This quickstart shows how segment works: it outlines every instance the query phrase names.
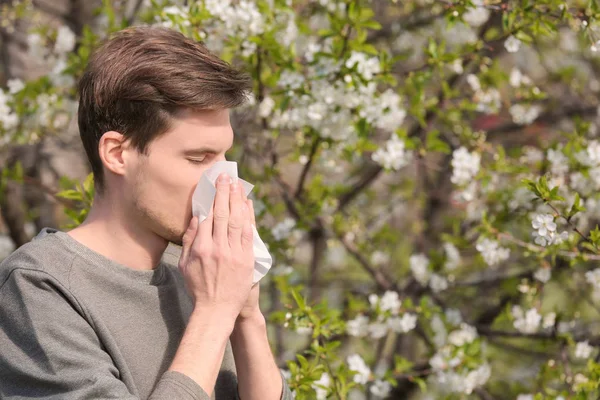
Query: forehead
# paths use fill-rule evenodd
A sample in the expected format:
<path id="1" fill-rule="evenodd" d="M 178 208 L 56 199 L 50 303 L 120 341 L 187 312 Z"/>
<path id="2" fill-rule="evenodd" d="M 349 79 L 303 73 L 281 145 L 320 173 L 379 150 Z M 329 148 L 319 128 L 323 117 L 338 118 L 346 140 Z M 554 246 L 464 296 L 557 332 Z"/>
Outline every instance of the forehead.
<path id="1" fill-rule="evenodd" d="M 225 151 L 232 145 L 233 139 L 233 131 L 231 126 L 229 110 L 187 110 L 180 113 L 173 121 L 172 127 L 166 134 L 161 137 L 161 145 L 169 145 L 177 148 L 188 149 L 209 147 L 217 151 Z"/>

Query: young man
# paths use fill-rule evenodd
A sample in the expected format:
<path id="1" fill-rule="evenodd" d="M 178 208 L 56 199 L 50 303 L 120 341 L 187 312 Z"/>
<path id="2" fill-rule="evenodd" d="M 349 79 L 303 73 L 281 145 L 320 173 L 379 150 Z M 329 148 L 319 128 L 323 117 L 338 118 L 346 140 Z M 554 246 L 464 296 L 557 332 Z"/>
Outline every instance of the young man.
<path id="1" fill-rule="evenodd" d="M 292 397 L 274 361 L 267 338 L 265 320 L 258 306 L 259 285 L 253 285 L 253 205 L 227 176 L 219 177 L 213 213 L 201 223 L 191 217 L 191 194 L 204 171 L 224 157 L 234 140 L 228 110 L 243 103 L 249 86 L 248 78 L 195 42 L 172 30 L 137 26 L 117 33 L 94 53 L 80 82 L 79 124 L 81 137 L 94 174 L 97 194 L 87 220 L 69 233 L 45 229 L 35 240 L 14 252 L 0 265 L 0 399 L 44 398 L 65 399 L 157 399 L 278 400 Z M 170 242 L 184 245 L 176 267 L 162 255 Z"/>

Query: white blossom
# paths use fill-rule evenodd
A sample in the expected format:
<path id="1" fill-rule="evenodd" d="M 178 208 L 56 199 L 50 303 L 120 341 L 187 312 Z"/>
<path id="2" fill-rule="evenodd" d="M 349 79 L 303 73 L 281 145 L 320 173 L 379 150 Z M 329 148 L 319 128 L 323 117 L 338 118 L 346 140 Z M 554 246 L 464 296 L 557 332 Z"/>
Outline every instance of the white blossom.
<path id="1" fill-rule="evenodd" d="M 379 303 L 379 296 L 376 294 L 373 293 L 368 296 L 368 299 L 371 307 L 371 309 L 376 309 L 376 308 Z"/>
<path id="2" fill-rule="evenodd" d="M 361 356 L 357 354 L 353 354 L 347 357 L 347 362 L 349 370 L 356 372 L 353 378 L 353 382 L 360 384 L 366 384 L 369 379 L 371 374 L 371 370 L 366 364 Z"/>
<path id="3" fill-rule="evenodd" d="M 358 113 L 362 116 L 367 118 L 367 121 L 372 122 L 378 128 L 389 132 L 393 132 L 402 125 L 406 116 L 406 110 L 401 107 L 401 100 L 399 95 L 391 89 L 388 89 L 377 98 L 374 98 L 373 104 L 367 104 L 363 103 L 363 109 Z"/>
<path id="4" fill-rule="evenodd" d="M 225 30 L 229 33 L 236 33 L 241 37 L 247 37 L 261 34 L 264 32 L 265 24 L 264 18 L 260 12 L 255 2 L 246 0 L 240 0 L 236 5 L 232 4 L 231 0 L 206 0 L 204 3 L 207 9 L 214 17 L 218 18 L 223 22 Z"/>
<path id="5" fill-rule="evenodd" d="M 475 389 L 484 385 L 489 379 L 491 375 L 491 367 L 486 363 L 474 370 L 470 371 L 467 375 L 464 380 L 464 388 L 462 391 L 467 394 L 471 394 Z"/>
<path id="6" fill-rule="evenodd" d="M 25 88 L 25 86 L 24 82 L 20 79 L 10 79 L 7 81 L 7 85 L 10 94 L 15 94 L 19 92 Z"/>
<path id="7" fill-rule="evenodd" d="M 323 372 L 320 378 L 312 383 L 311 386 L 316 392 L 316 400 L 326 400 L 328 391 L 327 387 L 328 389 L 331 383 L 331 379 L 328 373 Z"/>
<path id="8" fill-rule="evenodd" d="M 368 328 L 369 318 L 363 315 L 359 315 L 352 320 L 347 321 L 346 325 L 346 329 L 347 333 L 351 336 L 360 337 L 366 336 L 368 332 Z"/>
<path id="9" fill-rule="evenodd" d="M 556 319 L 556 313 L 552 312 L 546 314 L 543 319 L 542 326 L 544 329 L 551 328 L 555 325 Z"/>
<path id="10" fill-rule="evenodd" d="M 370 337 L 374 339 L 379 339 L 384 337 L 387 335 L 389 328 L 387 323 L 381 322 L 375 322 L 369 325 L 368 324 L 368 329 Z"/>
<path id="11" fill-rule="evenodd" d="M 575 357 L 577 358 L 581 358 L 585 359 L 589 358 L 594 348 L 590 346 L 588 341 L 586 340 L 587 341 L 577 342 L 575 350 Z"/>
<path id="12" fill-rule="evenodd" d="M 69 74 L 64 74 L 64 72 L 68 66 L 65 57 L 59 57 L 56 61 L 52 69 L 49 74 L 49 77 L 53 85 L 60 87 L 69 87 L 73 85 L 75 81 L 73 76 Z"/>
<path id="13" fill-rule="evenodd" d="M 495 266 L 509 258 L 510 254 L 510 249 L 501 247 L 498 242 L 487 238 L 485 238 L 476 243 L 476 249 L 480 252 L 486 263 L 490 266 Z"/>
<path id="14" fill-rule="evenodd" d="M 543 151 L 537 148 L 530 146 L 528 146 L 523 149 L 523 155 L 520 160 L 522 162 L 529 164 L 536 164 L 543 161 L 544 157 L 544 155 Z"/>
<path id="15" fill-rule="evenodd" d="M 256 43 L 251 41 L 246 40 L 242 42 L 241 47 L 241 55 L 244 57 L 249 57 L 254 54 L 256 53 L 258 46 Z"/>
<path id="16" fill-rule="evenodd" d="M 520 332 L 529 334 L 534 333 L 538 330 L 542 319 L 541 315 L 538 313 L 537 309 L 533 308 L 529 309 L 524 315 L 522 311 L 517 305 L 513 309 L 513 317 L 515 317 L 514 326 Z"/>
<path id="17" fill-rule="evenodd" d="M 371 256 L 371 262 L 376 265 L 381 265 L 386 264 L 390 261 L 390 257 L 389 254 L 382 251 L 377 250 L 376 252 L 375 250 Z"/>
<path id="18" fill-rule="evenodd" d="M 561 148 L 556 149 L 548 149 L 547 153 L 547 157 L 551 164 L 551 171 L 553 175 L 561 175 L 568 172 L 569 168 L 568 164 L 569 160 L 563 153 Z"/>
<path id="19" fill-rule="evenodd" d="M 509 79 L 509 83 L 511 86 L 516 88 L 521 86 L 523 74 L 522 73 L 518 68 L 514 67 L 513 67 L 510 73 Z"/>
<path id="20" fill-rule="evenodd" d="M 398 314 L 401 304 L 401 300 L 400 300 L 397 292 L 393 291 L 386 291 L 380 300 L 379 304 L 382 311 L 390 311 L 394 315 Z"/>
<path id="21" fill-rule="evenodd" d="M 309 326 L 301 326 L 301 325 L 295 327 L 295 332 L 300 335 L 308 335 L 312 334 L 313 328 Z"/>
<path id="22" fill-rule="evenodd" d="M 8 103 L 8 102 L 12 100 L 12 97 L 4 92 L 1 88 L 0 91 L 0 123 L 4 130 L 9 131 L 13 129 L 17 126 L 19 121 L 18 116 L 11 108 Z"/>
<path id="23" fill-rule="evenodd" d="M 481 155 L 476 152 L 470 153 L 465 147 L 461 147 L 454 151 L 451 163 L 453 168 L 453 173 L 451 179 L 452 183 L 459 185 L 463 185 L 469 183 L 478 172 L 480 168 Z"/>
<path id="24" fill-rule="evenodd" d="M 416 327 L 417 319 L 416 315 L 407 313 L 400 317 L 393 317 L 388 319 L 388 326 L 393 330 L 398 333 L 405 333 L 410 331 Z"/>
<path id="25" fill-rule="evenodd" d="M 534 278 L 543 283 L 545 283 L 549 281 L 551 277 L 551 270 L 548 268 L 540 268 L 534 272 Z"/>
<path id="26" fill-rule="evenodd" d="M 589 167 L 595 167 L 600 165 L 600 142 L 596 140 L 591 140 L 587 145 L 585 149 L 575 154 L 575 158 L 582 164 Z"/>
<path id="27" fill-rule="evenodd" d="M 449 270 L 453 270 L 457 268 L 461 261 L 461 257 L 459 252 L 455 245 L 449 242 L 444 242 L 443 246 L 446 256 L 445 268 Z"/>
<path id="28" fill-rule="evenodd" d="M 57 35 L 54 49 L 55 53 L 60 54 L 65 54 L 71 52 L 75 47 L 76 37 L 72 30 L 68 26 L 62 25 L 57 31 Z"/>
<path id="29" fill-rule="evenodd" d="M 38 33 L 32 33 L 27 36 L 28 52 L 32 59 L 36 64 L 42 64 L 47 56 L 48 52 L 47 48 L 45 47 L 43 38 Z"/>
<path id="30" fill-rule="evenodd" d="M 522 85 L 526 85 L 528 86 L 533 84 L 533 83 L 529 77 L 521 72 L 517 67 L 513 67 L 510 74 L 509 78 L 509 82 L 511 86 L 516 88 L 522 86 Z"/>
<path id="31" fill-rule="evenodd" d="M 508 37 L 504 43 L 504 46 L 508 53 L 514 53 L 519 50 L 521 45 L 521 41 L 514 36 L 512 35 Z"/>
<path id="32" fill-rule="evenodd" d="M 459 357 L 449 358 L 447 351 L 438 352 L 429 362 L 435 372 L 432 378 L 445 391 L 458 393 L 471 394 L 476 388 L 485 384 L 489 379 L 491 375 L 491 367 L 486 363 L 468 372 L 458 372 L 451 370 L 462 361 Z"/>
<path id="33" fill-rule="evenodd" d="M 486 90 L 481 90 L 474 93 L 473 100 L 476 104 L 477 111 L 489 114 L 497 112 L 501 106 L 501 96 L 499 91 L 495 88 L 489 88 Z"/>
<path id="34" fill-rule="evenodd" d="M 475 328 L 465 323 L 461 323 L 459 330 L 452 331 L 448 336 L 448 343 L 459 347 L 471 343 L 478 337 L 477 332 Z"/>
<path id="35" fill-rule="evenodd" d="M 556 230 L 557 226 L 554 221 L 554 217 L 550 214 L 536 214 L 532 221 L 532 227 L 537 230 L 533 232 L 534 239 L 536 243 L 542 246 L 561 243 L 569 238 L 568 232 L 564 231 L 559 234 Z"/>
<path id="36" fill-rule="evenodd" d="M 278 241 L 288 238 L 296 224 L 295 220 L 291 218 L 287 218 L 280 222 L 276 226 L 272 228 L 272 232 L 274 239 Z"/>
<path id="37" fill-rule="evenodd" d="M 278 265 L 271 269 L 271 274 L 279 276 L 284 276 L 289 275 L 294 271 L 293 267 L 289 265 L 281 264 L 282 265 Z"/>
<path id="38" fill-rule="evenodd" d="M 450 65 L 451 70 L 458 75 L 463 74 L 464 70 L 463 65 L 463 61 L 460 59 L 455 59 Z"/>
<path id="39" fill-rule="evenodd" d="M 304 76 L 299 73 L 294 71 L 284 70 L 281 74 L 278 82 L 278 86 L 285 87 L 292 89 L 297 89 L 301 87 L 305 81 Z"/>
<path id="40" fill-rule="evenodd" d="M 531 105 L 515 104 L 510 107 L 509 112 L 511 115 L 513 122 L 520 125 L 528 125 L 534 122 L 539 116 L 542 110 L 542 107 L 538 105 Z"/>
<path id="41" fill-rule="evenodd" d="M 463 18 L 466 23 L 474 27 L 478 27 L 485 23 L 489 19 L 490 12 L 484 5 L 484 0 L 473 0 L 474 7 L 468 9 L 468 11 L 463 14 Z"/>
<path id="42" fill-rule="evenodd" d="M 423 254 L 415 254 L 410 256 L 409 260 L 410 268 L 415 278 L 420 284 L 425 286 L 429 282 L 430 273 L 428 269 L 429 263 L 429 259 Z"/>
<path id="43" fill-rule="evenodd" d="M 589 378 L 588 378 L 584 375 L 580 373 L 577 373 L 573 378 L 574 387 L 575 386 L 580 385 L 589 382 Z"/>
<path id="44" fill-rule="evenodd" d="M 474 74 L 469 74 L 466 76 L 466 80 L 472 90 L 476 92 L 481 90 L 481 85 L 478 77 Z"/>
<path id="45" fill-rule="evenodd" d="M 373 79 L 374 75 L 381 72 L 380 60 L 376 57 L 371 57 L 364 53 L 360 52 L 353 51 L 348 59 L 344 65 L 348 68 L 352 68 L 356 66 L 357 71 L 361 76 L 367 80 Z"/>
<path id="46" fill-rule="evenodd" d="M 410 152 L 406 151 L 404 141 L 399 138 L 396 134 L 392 134 L 389 140 L 385 143 L 384 147 L 380 148 L 372 154 L 373 161 L 388 169 L 398 170 L 409 164 L 412 159 L 412 156 Z"/>
<path id="47" fill-rule="evenodd" d="M 595 289 L 600 290 L 600 268 L 599 268 L 594 269 L 594 270 L 586 272 L 585 275 L 586 281 L 592 285 Z"/>
<path id="48" fill-rule="evenodd" d="M 433 342 L 437 348 L 441 348 L 446 342 L 447 336 L 447 331 L 445 326 L 441 318 L 436 313 L 431 320 L 431 328 L 434 333 Z"/>
<path id="49" fill-rule="evenodd" d="M 517 400 L 534 400 L 534 396 L 531 394 L 519 394 L 516 399 Z"/>
<path id="50" fill-rule="evenodd" d="M 375 398 L 385 398 L 390 394 L 392 387 L 392 386 L 389 382 L 377 379 L 370 388 L 371 395 L 372 393 Z"/>
<path id="51" fill-rule="evenodd" d="M 432 273 L 430 278 L 429 285 L 433 292 L 436 293 L 446 290 L 448 287 L 448 282 L 446 278 L 442 276 L 435 273 Z"/>
<path id="52" fill-rule="evenodd" d="M 462 317 L 460 311 L 461 310 L 450 308 L 449 308 L 445 310 L 445 314 L 447 322 L 452 325 L 456 326 L 459 325 L 462 321 Z"/>

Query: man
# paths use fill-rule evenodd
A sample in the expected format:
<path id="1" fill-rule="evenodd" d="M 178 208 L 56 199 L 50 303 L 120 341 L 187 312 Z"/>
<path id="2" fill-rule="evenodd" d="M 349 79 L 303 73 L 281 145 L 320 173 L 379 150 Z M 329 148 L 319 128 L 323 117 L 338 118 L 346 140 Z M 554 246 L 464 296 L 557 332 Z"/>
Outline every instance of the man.
<path id="1" fill-rule="evenodd" d="M 35 240 L 14 252 L 0 265 L 0 398 L 105 399 L 216 399 L 269 400 L 292 398 L 270 351 L 264 318 L 258 306 L 259 285 L 252 286 L 254 258 L 252 248 L 253 207 L 238 185 L 226 176 L 219 177 L 213 211 L 203 223 L 191 218 L 191 199 L 196 183 L 206 169 L 223 159 L 233 140 L 228 110 L 245 102 L 249 79 L 206 50 L 203 46 L 172 30 L 139 26 L 119 32 L 95 51 L 79 84 L 79 131 L 95 177 L 96 197 L 87 219 L 81 226 L 67 233 L 48 229 L 41 232 Z M 176 268 L 170 265 L 162 255 L 170 242 L 184 245 Z"/>

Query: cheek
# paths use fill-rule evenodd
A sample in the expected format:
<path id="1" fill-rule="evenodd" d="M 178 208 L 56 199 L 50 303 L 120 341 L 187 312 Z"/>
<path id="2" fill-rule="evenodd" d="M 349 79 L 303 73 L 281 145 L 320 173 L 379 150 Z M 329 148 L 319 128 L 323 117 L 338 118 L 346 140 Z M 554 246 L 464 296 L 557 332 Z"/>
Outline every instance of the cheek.
<path id="1" fill-rule="evenodd" d="M 167 202 L 174 204 L 188 203 L 191 209 L 191 201 L 192 195 L 200 178 L 208 166 L 202 165 L 196 165 L 184 159 L 183 161 L 173 162 L 154 168 L 153 171 L 155 184 L 158 190 L 162 191 L 167 197 Z"/>

